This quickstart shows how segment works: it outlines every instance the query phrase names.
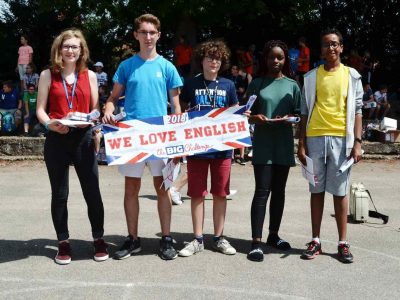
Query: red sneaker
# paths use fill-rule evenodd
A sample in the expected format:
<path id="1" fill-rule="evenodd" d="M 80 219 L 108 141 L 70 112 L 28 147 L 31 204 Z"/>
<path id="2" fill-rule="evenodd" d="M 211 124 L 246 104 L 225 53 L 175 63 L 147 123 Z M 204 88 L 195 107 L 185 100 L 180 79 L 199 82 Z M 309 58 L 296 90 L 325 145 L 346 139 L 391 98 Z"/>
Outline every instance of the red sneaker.
<path id="1" fill-rule="evenodd" d="M 94 244 L 94 248 L 95 252 L 94 257 L 93 257 L 95 261 L 99 262 L 107 260 L 109 258 L 109 254 L 107 249 L 108 247 L 108 246 L 104 241 L 103 239 L 98 239 L 92 244 Z"/>
<path id="2" fill-rule="evenodd" d="M 70 245 L 69 243 L 64 241 L 58 244 L 58 250 L 57 254 L 55 258 L 55 262 L 58 264 L 62 265 L 66 265 L 70 263 L 71 261 L 71 250 Z"/>

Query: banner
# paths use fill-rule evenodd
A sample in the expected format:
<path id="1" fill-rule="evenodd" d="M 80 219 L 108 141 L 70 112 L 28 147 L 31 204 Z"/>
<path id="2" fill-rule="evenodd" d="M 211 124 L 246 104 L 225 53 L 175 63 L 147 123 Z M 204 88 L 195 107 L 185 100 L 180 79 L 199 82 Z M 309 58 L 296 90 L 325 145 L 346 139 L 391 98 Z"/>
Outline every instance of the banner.
<path id="1" fill-rule="evenodd" d="M 217 108 L 212 110 L 198 111 L 139 120 L 130 120 L 117 123 L 117 127 L 109 125 L 103 126 L 107 161 L 109 165 L 133 164 L 138 162 L 204 153 L 222 151 L 251 146 L 248 120 L 243 114 L 246 106 L 236 106 L 227 108 Z"/>

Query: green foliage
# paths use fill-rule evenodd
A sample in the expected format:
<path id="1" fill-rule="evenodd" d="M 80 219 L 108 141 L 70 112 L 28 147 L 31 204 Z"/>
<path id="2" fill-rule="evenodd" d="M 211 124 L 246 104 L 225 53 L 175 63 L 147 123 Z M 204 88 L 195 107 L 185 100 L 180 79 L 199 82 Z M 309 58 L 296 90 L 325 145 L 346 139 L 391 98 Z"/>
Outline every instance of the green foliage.
<path id="1" fill-rule="evenodd" d="M 62 30 L 69 27 L 77 27 L 83 30 L 90 46 L 93 61 L 102 60 L 106 65 L 108 72 L 112 74 L 115 68 L 124 56 L 137 46 L 132 35 L 134 18 L 143 13 L 152 13 L 158 16 L 162 23 L 162 37 L 159 43 L 159 51 L 168 58 L 179 34 L 186 34 L 192 45 L 209 37 L 224 38 L 233 49 L 238 46 L 247 46 L 254 43 L 259 51 L 268 39 L 281 39 L 289 43 L 296 42 L 298 37 L 304 35 L 309 40 L 314 60 L 318 58 L 319 48 L 319 34 L 323 27 L 333 26 L 341 30 L 345 38 L 345 49 L 356 47 L 362 50 L 367 49 L 384 64 L 395 67 L 398 63 L 400 27 L 399 20 L 400 2 L 395 0 L 368 1 L 360 0 L 276 0 L 272 1 L 262 0 L 190 0 L 143 0 L 139 1 L 127 0 L 71 0 L 67 1 L 55 0 L 7 0 L 12 15 L 5 14 L 5 21 L 0 24 L 0 42 L 3 54 L 0 58 L 0 79 L 13 78 L 17 59 L 17 52 L 19 45 L 19 34 L 26 33 L 30 38 L 30 43 L 34 49 L 34 61 L 41 70 L 48 62 L 50 49 L 53 38 Z"/>

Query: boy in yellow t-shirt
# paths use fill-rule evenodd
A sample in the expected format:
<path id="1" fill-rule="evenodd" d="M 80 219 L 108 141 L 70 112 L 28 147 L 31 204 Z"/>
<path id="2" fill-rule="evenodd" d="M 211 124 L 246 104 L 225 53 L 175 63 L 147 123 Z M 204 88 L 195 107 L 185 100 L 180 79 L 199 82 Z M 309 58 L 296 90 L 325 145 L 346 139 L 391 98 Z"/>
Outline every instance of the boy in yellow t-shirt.
<path id="1" fill-rule="evenodd" d="M 353 263 L 353 256 L 350 251 L 347 239 L 347 221 L 348 205 L 347 190 L 349 181 L 350 169 L 337 176 L 337 172 L 342 164 L 348 159 L 353 158 L 355 163 L 361 159 L 362 105 L 363 92 L 360 74 L 355 70 L 341 64 L 340 55 L 343 50 L 343 37 L 336 29 L 327 29 L 321 36 L 321 53 L 326 63 L 307 73 L 304 78 L 302 113 L 298 152 L 298 159 L 306 166 L 306 155 L 312 159 L 316 181 L 315 185 L 310 184 L 311 200 L 312 240 L 302 255 L 302 259 L 314 259 L 321 251 L 320 230 L 323 212 L 325 192 L 333 194 L 335 214 L 339 237 L 338 248 L 338 259 L 344 263 Z"/>

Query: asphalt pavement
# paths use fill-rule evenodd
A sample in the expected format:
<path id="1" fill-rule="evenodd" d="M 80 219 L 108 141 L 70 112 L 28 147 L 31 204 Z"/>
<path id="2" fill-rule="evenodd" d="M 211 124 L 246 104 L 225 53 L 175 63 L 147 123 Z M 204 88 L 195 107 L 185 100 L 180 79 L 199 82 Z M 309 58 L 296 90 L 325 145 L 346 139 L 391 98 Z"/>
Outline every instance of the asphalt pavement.
<path id="1" fill-rule="evenodd" d="M 323 253 L 310 262 L 299 258 L 311 236 L 308 185 L 301 175 L 300 167 L 291 168 L 286 191 L 286 205 L 280 235 L 292 244 L 292 251 L 282 252 L 265 247 L 265 260 L 261 263 L 251 262 L 245 257 L 249 250 L 251 237 L 250 222 L 250 209 L 254 186 L 253 169 L 249 162 L 246 166 L 236 165 L 232 166 L 231 187 L 239 191 L 228 203 L 225 228 L 226 237 L 237 250 L 237 255 L 229 256 L 212 251 L 211 244 L 213 228 L 212 219 L 212 200 L 206 200 L 205 237 L 205 251 L 191 257 L 163 261 L 157 255 L 160 236 L 160 229 L 152 180 L 147 169 L 143 178 L 140 200 L 139 234 L 142 238 L 142 252 L 122 261 L 110 259 L 102 263 L 93 262 L 91 236 L 86 207 L 75 172 L 70 169 L 69 226 L 73 252 L 71 265 L 61 266 L 54 263 L 57 243 L 50 212 L 50 186 L 44 161 L 0 162 L 0 299 L 242 299 L 400 299 L 400 182 L 400 160 L 389 161 L 364 161 L 353 167 L 351 182 L 362 181 L 370 191 L 378 210 L 389 215 L 389 223 L 385 225 L 379 219 L 370 219 L 368 223 L 358 224 L 348 222 L 348 233 L 354 260 L 353 264 L 342 264 L 336 259 L 337 243 L 337 233 L 331 195 L 326 196 L 321 238 Z M 101 189 L 105 208 L 105 239 L 110 245 L 111 254 L 115 252 L 124 240 L 127 233 L 123 205 L 123 191 L 124 181 L 115 167 L 100 166 Z M 184 197 L 184 204 L 173 207 L 171 230 L 178 250 L 193 238 L 189 198 Z M 263 232 L 268 230 L 268 212 Z"/>

